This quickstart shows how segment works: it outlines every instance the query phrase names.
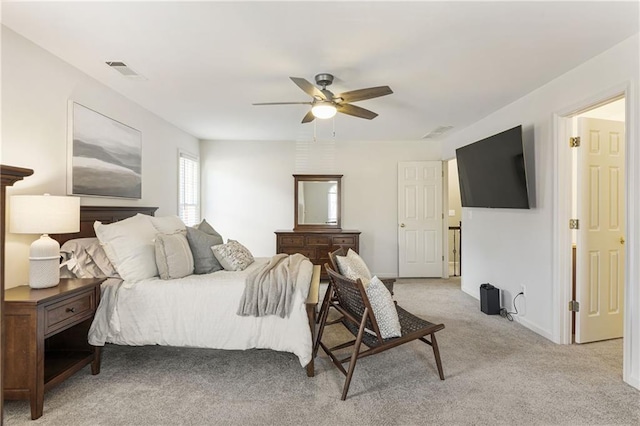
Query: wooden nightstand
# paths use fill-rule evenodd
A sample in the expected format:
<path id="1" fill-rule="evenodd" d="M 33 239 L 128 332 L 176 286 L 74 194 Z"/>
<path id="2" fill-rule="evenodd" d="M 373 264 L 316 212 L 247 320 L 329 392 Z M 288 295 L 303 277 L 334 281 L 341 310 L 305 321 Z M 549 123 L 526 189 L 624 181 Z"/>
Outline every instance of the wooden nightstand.
<path id="1" fill-rule="evenodd" d="M 105 279 L 61 279 L 58 286 L 45 289 L 32 289 L 26 285 L 5 290 L 4 322 L 5 330 L 4 355 L 5 359 L 4 392 L 5 399 L 30 399 L 31 419 L 42 417 L 43 411 L 44 392 L 65 380 L 91 362 L 91 371 L 94 375 L 99 373 L 101 348 L 88 345 L 88 332 L 100 300 L 101 291 L 100 285 Z"/>

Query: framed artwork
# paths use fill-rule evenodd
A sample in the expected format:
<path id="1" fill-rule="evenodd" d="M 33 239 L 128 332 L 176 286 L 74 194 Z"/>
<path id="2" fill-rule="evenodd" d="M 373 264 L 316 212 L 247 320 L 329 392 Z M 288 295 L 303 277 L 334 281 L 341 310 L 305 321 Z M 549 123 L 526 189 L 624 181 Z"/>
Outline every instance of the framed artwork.
<path id="1" fill-rule="evenodd" d="M 117 121 L 75 102 L 69 101 L 69 132 L 67 192 L 72 195 L 81 195 L 141 199 L 141 166 L 142 140 L 140 131 Z"/>

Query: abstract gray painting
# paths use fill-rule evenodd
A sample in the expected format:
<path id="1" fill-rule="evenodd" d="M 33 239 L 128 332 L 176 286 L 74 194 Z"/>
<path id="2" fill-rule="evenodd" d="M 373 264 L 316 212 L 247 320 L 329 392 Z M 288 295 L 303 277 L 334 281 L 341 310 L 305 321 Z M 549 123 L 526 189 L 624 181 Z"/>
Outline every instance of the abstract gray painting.
<path id="1" fill-rule="evenodd" d="M 71 164 L 70 193 L 76 195 L 87 195 L 141 199 L 141 132 L 74 102 L 72 112 Z"/>

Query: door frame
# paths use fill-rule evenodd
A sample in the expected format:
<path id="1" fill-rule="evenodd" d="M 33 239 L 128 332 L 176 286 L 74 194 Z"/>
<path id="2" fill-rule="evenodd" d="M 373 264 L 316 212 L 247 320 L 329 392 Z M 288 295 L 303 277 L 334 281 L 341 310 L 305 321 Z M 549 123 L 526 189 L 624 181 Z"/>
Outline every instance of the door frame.
<path id="1" fill-rule="evenodd" d="M 442 211 L 443 215 L 442 228 L 442 247 L 443 253 L 442 278 L 447 279 L 450 277 L 449 272 L 449 221 L 448 213 L 449 209 L 449 160 L 442 160 L 442 189 L 441 187 L 442 195 Z"/>
<path id="2" fill-rule="evenodd" d="M 637 112 L 634 107 L 636 100 L 632 98 L 631 82 L 628 82 L 582 100 L 553 114 L 553 126 L 552 133 L 555 143 L 553 159 L 554 182 L 553 233 L 553 253 L 552 262 L 554 310 L 553 308 L 554 342 L 562 344 L 571 344 L 571 314 L 567 307 L 572 298 L 571 289 L 571 232 L 567 226 L 571 215 L 571 168 L 565 166 L 571 162 L 571 153 L 568 141 L 571 131 L 571 120 L 573 116 L 623 96 L 625 100 L 625 183 L 626 191 L 625 224 L 626 254 L 624 290 L 625 288 L 623 340 L 623 380 L 640 389 L 640 381 L 634 378 L 632 368 L 634 357 L 640 359 L 639 320 L 634 325 L 633 316 L 640 317 L 638 312 L 640 305 L 635 301 L 640 294 L 640 287 L 637 261 L 638 257 L 637 242 L 634 238 L 638 231 L 638 225 L 628 219 L 637 217 L 635 210 L 637 188 L 634 177 L 636 173 L 633 166 L 637 150 L 632 142 L 636 140 L 634 116 Z"/>

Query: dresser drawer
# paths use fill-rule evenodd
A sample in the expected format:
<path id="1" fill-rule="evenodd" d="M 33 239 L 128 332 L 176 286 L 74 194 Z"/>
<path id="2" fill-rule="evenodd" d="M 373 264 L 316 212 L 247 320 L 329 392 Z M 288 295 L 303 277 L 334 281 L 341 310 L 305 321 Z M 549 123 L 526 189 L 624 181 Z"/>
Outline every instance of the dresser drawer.
<path id="1" fill-rule="evenodd" d="M 283 247 L 304 247 L 304 236 L 300 235 L 282 235 L 278 237 L 279 245 Z"/>
<path id="2" fill-rule="evenodd" d="M 318 260 L 319 264 L 330 263 L 330 261 L 329 252 L 325 250 L 322 250 L 318 252 Z"/>
<path id="3" fill-rule="evenodd" d="M 310 235 L 306 237 L 306 245 L 321 246 L 329 246 L 331 241 L 330 238 L 332 237 L 325 235 L 320 235 L 318 236 L 314 235 Z"/>
<path id="4" fill-rule="evenodd" d="M 344 245 L 348 245 L 354 247 L 355 247 L 356 237 L 354 236 L 334 236 L 333 235 L 332 240 L 334 246 Z"/>
<path id="5" fill-rule="evenodd" d="M 73 324 L 86 318 L 91 316 L 95 312 L 96 306 L 95 291 L 80 294 L 65 300 L 45 307 L 45 335 L 68 325 Z"/>
<path id="6" fill-rule="evenodd" d="M 313 248 L 309 248 L 303 247 L 299 248 L 289 247 L 281 247 L 280 253 L 290 254 L 294 254 L 299 253 L 307 257 L 313 262 L 316 257 L 316 250 Z"/>

